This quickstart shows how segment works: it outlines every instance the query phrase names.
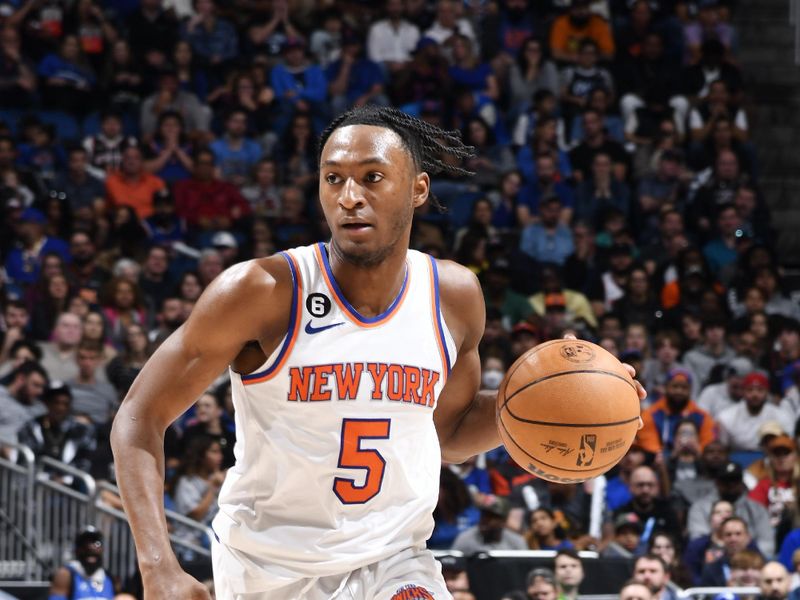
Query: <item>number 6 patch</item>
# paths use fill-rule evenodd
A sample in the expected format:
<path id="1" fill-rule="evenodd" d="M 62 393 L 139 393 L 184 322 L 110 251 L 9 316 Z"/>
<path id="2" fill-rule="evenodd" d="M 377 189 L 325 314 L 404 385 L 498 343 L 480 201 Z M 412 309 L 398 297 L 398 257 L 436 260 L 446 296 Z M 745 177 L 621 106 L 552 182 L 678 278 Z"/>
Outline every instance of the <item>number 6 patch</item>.
<path id="1" fill-rule="evenodd" d="M 306 300 L 306 308 L 311 315 L 318 318 L 326 316 L 331 311 L 332 303 L 329 297 L 321 293 L 311 293 Z"/>

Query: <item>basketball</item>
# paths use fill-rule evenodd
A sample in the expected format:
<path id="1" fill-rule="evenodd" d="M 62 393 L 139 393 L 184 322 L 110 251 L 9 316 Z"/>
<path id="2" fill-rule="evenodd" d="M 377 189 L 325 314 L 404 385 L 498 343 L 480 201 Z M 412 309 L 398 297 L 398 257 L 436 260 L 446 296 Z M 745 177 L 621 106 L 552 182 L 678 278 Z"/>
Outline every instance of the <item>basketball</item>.
<path id="1" fill-rule="evenodd" d="M 549 481 L 560 483 L 577 483 L 605 473 L 623 457 L 631 446 L 638 429 L 640 405 L 636 387 L 630 374 L 612 354 L 599 346 L 583 340 L 560 339 L 544 343 L 526 352 L 509 369 L 499 389 L 497 400 L 497 418 L 499 431 L 506 449 L 516 462 L 531 473 Z"/>

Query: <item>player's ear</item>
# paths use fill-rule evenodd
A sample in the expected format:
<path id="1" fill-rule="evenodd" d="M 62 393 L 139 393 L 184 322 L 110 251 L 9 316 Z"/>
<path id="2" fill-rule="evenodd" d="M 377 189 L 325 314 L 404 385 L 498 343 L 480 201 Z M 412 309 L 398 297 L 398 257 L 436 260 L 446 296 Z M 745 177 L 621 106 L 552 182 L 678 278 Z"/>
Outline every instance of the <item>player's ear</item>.
<path id="1" fill-rule="evenodd" d="M 421 172 L 416 175 L 414 182 L 413 195 L 413 206 L 416 208 L 425 203 L 429 195 L 430 189 L 430 180 L 429 175 L 425 172 Z"/>

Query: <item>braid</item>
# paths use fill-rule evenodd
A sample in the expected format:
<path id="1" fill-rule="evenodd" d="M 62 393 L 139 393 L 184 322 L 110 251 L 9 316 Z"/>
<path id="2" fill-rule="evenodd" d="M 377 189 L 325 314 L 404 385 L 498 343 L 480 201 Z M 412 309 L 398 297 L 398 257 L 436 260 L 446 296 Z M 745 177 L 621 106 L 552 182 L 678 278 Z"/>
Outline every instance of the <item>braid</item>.
<path id="1" fill-rule="evenodd" d="M 318 162 L 321 157 L 322 149 L 332 133 L 339 128 L 357 124 L 384 127 L 393 131 L 400 137 L 410 154 L 416 168 L 432 175 L 443 173 L 462 176 L 471 176 L 475 173 L 461 167 L 444 162 L 443 157 L 449 156 L 462 160 L 475 156 L 475 148 L 464 144 L 459 131 L 449 131 L 409 115 L 395 108 L 366 105 L 347 112 L 334 119 L 319 137 Z M 444 210 L 432 193 L 429 196 L 433 205 L 439 209 Z"/>

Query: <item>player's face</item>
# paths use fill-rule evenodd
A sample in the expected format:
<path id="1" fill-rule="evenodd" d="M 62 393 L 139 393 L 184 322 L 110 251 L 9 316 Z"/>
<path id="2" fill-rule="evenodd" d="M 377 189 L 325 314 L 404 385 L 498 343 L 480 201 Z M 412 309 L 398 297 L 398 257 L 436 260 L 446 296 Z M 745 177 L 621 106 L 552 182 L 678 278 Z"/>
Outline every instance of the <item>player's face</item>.
<path id="1" fill-rule="evenodd" d="M 336 129 L 328 139 L 321 153 L 319 195 L 324 214 L 331 230 L 332 242 L 338 255 L 345 260 L 359 266 L 373 266 L 380 263 L 395 250 L 407 248 L 414 209 L 424 203 L 428 196 L 429 179 L 426 173 L 417 173 L 411 156 L 398 135 L 387 128 L 365 125 L 352 125 Z"/>

